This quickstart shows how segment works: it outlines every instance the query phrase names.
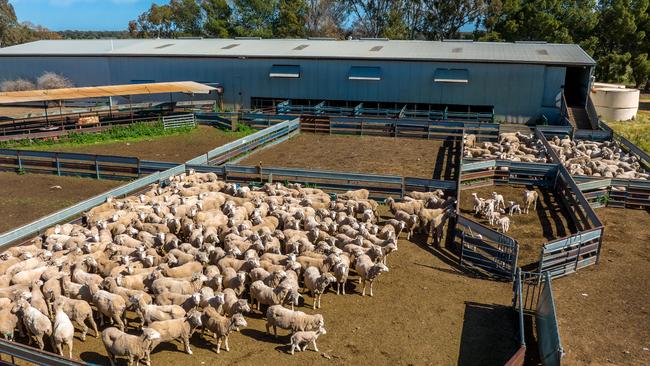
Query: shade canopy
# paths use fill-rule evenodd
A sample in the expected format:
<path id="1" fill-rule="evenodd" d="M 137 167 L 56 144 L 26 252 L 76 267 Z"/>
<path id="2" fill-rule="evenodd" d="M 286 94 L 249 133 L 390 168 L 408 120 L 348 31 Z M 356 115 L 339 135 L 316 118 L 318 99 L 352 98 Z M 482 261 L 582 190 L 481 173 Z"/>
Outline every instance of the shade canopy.
<path id="1" fill-rule="evenodd" d="M 191 81 L 184 81 L 180 82 L 169 82 L 117 85 L 87 87 L 24 91 L 10 92 L 4 92 L 0 93 L 0 104 L 46 101 L 52 101 L 106 97 L 169 93 L 207 94 L 218 88 Z"/>

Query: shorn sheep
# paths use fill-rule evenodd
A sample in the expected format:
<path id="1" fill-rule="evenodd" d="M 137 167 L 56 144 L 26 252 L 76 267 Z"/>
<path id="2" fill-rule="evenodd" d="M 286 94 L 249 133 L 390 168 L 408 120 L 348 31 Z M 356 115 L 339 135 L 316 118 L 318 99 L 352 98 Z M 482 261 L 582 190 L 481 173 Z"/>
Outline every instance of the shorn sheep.
<path id="1" fill-rule="evenodd" d="M 78 323 L 83 341 L 89 328 L 101 336 L 111 363 L 118 357 L 125 357 L 131 362 L 148 362 L 152 346 L 175 339 L 181 339 L 188 353 L 191 332 L 201 327 L 215 335 L 219 351 L 223 342 L 228 350 L 228 335 L 247 325 L 246 318 L 251 309 L 243 294 L 250 294 L 254 302 L 267 305 L 267 332 L 273 327 L 304 333 L 299 343 L 318 335 L 324 324 L 322 314 L 310 315 L 292 309 L 303 305 L 299 291 L 306 288 L 315 298 L 308 306 L 318 308 L 329 286 L 336 282 L 338 294 L 346 294 L 346 285 L 359 286 L 346 280 L 359 278 L 362 296 L 380 274 L 388 271 L 386 256 L 396 251 L 401 231 L 411 232 L 417 227 L 419 211 L 443 209 L 443 192 L 410 192 L 408 202 L 388 201 L 399 217 L 385 219 L 377 214 L 378 205 L 364 189 L 344 193 L 334 200 L 323 190 L 268 182 L 260 187 L 246 187 L 219 181 L 214 174 L 191 172 L 171 177 L 137 196 L 112 198 L 85 213 L 80 223 L 58 225 L 45 230 L 26 246 L 11 248 L 0 254 L 0 327 L 6 338 L 13 338 L 14 331 L 26 329 L 32 343 L 34 338 L 41 349 L 53 342 L 55 352 L 62 352 L 65 345 L 71 353 L 70 324 Z M 148 327 L 126 319 L 133 309 Z M 133 326 L 143 331 L 141 335 L 133 335 Z M 93 319 L 93 314 L 100 319 L 99 328 Z"/>

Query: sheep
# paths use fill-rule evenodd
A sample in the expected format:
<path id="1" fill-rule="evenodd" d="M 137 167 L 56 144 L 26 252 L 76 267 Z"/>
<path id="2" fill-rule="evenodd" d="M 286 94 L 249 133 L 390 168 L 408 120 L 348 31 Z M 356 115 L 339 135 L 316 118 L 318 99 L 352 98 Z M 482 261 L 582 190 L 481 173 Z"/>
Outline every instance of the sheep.
<path id="1" fill-rule="evenodd" d="M 530 207 L 532 206 L 535 211 L 538 198 L 538 192 L 533 190 L 524 190 L 524 202 L 525 204 L 524 213 L 528 214 L 529 212 Z"/>
<path id="2" fill-rule="evenodd" d="M 251 311 L 251 310 L 246 299 L 240 299 L 239 300 L 233 289 L 224 289 L 223 293 L 224 295 L 223 313 L 228 316 L 232 316 L 239 313 L 247 313 Z"/>
<path id="3" fill-rule="evenodd" d="M 403 211 L 407 213 L 412 215 L 417 213 L 423 206 L 423 202 L 418 200 L 408 201 L 396 203 L 392 197 L 388 197 L 385 202 L 389 207 L 391 212 L 395 215 L 397 211 Z"/>
<path id="4" fill-rule="evenodd" d="M 228 340 L 230 333 L 239 329 L 239 328 L 248 326 L 247 322 L 241 314 L 233 314 L 230 318 L 222 315 L 215 309 L 211 307 L 207 307 L 203 312 L 201 319 L 204 329 L 211 331 L 214 337 L 217 341 L 217 353 L 220 353 L 222 341 L 224 342 L 225 350 L 230 351 Z"/>
<path id="5" fill-rule="evenodd" d="M 128 358 L 128 365 L 131 366 L 134 362 L 144 361 L 142 362 L 149 365 L 149 358 L 152 342 L 160 338 L 160 334 L 153 330 L 145 328 L 142 335 L 138 336 L 125 333 L 121 330 L 114 327 L 110 327 L 102 331 L 102 340 L 110 362 L 111 366 L 115 366 L 115 360 L 116 356 Z"/>
<path id="6" fill-rule="evenodd" d="M 198 306 L 203 306 L 201 305 L 202 299 L 200 293 L 194 293 L 190 295 L 186 295 L 178 294 L 170 292 L 164 292 L 155 296 L 154 303 L 159 306 L 172 305 L 180 306 L 186 313 Z"/>
<path id="7" fill-rule="evenodd" d="M 199 311 L 194 310 L 180 318 L 167 320 L 155 321 L 148 325 L 148 328 L 151 329 L 160 334 L 159 338 L 154 340 L 151 345 L 151 350 L 155 349 L 158 344 L 162 342 L 170 342 L 179 339 L 183 342 L 186 353 L 192 355 L 193 353 L 190 347 L 190 339 L 195 330 L 203 325 L 202 322 L 202 315 Z"/>
<path id="8" fill-rule="evenodd" d="M 63 304 L 60 302 L 55 304 L 55 318 L 51 337 L 53 348 L 63 357 L 63 345 L 67 345 L 69 352 L 69 358 L 72 358 L 74 331 L 74 327 L 69 317 L 63 310 Z"/>
<path id="9" fill-rule="evenodd" d="M 370 283 L 370 292 L 369 294 L 372 298 L 373 294 L 373 283 L 381 273 L 388 272 L 389 270 L 387 266 L 382 263 L 374 263 L 368 255 L 363 254 L 363 255 L 357 257 L 355 263 L 355 269 L 360 277 L 359 281 L 363 284 L 362 296 L 365 296 L 366 283 Z"/>
<path id="10" fill-rule="evenodd" d="M 473 192 L 471 194 L 473 198 L 473 208 L 475 215 L 477 215 L 484 209 L 484 205 L 485 203 L 484 199 L 478 197 L 477 193 Z"/>
<path id="11" fill-rule="evenodd" d="M 91 285 L 89 289 L 92 296 L 92 301 L 100 314 L 100 326 L 103 326 L 104 322 L 104 316 L 106 316 L 117 324 L 119 329 L 123 330 L 125 326 L 123 320 L 127 306 L 125 301 L 120 295 L 112 294 L 104 290 L 100 290 L 96 285 Z"/>
<path id="12" fill-rule="evenodd" d="M 515 202 L 513 201 L 509 201 L 507 210 L 506 210 L 509 216 L 511 216 L 516 213 L 517 214 L 521 214 L 522 212 L 521 206 Z"/>
<path id="13" fill-rule="evenodd" d="M 487 216 L 490 225 L 495 225 L 496 223 L 500 218 L 500 212 L 494 211 Z"/>
<path id="14" fill-rule="evenodd" d="M 4 338 L 5 340 L 14 341 L 14 332 L 17 326 L 19 326 L 19 319 L 17 315 L 12 311 L 12 304 L 10 300 L 6 299 L 8 303 L 3 303 L 0 309 L 0 333 Z"/>
<path id="15" fill-rule="evenodd" d="M 60 306 L 60 307 L 70 319 L 79 325 L 82 329 L 81 340 L 85 341 L 88 329 L 87 322 L 93 328 L 95 338 L 99 336 L 97 326 L 93 318 L 93 312 L 91 306 L 86 301 L 82 300 L 72 299 L 62 295 L 53 302 L 54 307 Z"/>
<path id="16" fill-rule="evenodd" d="M 312 309 L 321 308 L 321 298 L 326 289 L 331 283 L 336 282 L 336 278 L 332 274 L 325 272 L 321 274 L 318 268 L 314 267 L 309 267 L 304 270 L 303 277 L 305 286 L 311 293 L 314 298 Z"/>
<path id="17" fill-rule="evenodd" d="M 30 305 L 25 299 L 19 299 L 15 304 L 12 310 L 12 313 L 17 314 L 21 319 L 27 331 L 29 338 L 29 345 L 32 341 L 32 337 L 35 337 L 39 349 L 44 350 L 44 344 L 43 337 L 46 336 L 50 337 L 52 334 L 52 325 L 49 318 L 38 310 Z"/>
<path id="18" fill-rule="evenodd" d="M 360 189 L 358 190 L 351 190 L 337 196 L 337 199 L 346 200 L 357 200 L 362 199 L 367 200 L 369 196 L 369 191 L 365 189 Z"/>
<path id="19" fill-rule="evenodd" d="M 292 334 L 290 339 L 291 353 L 293 356 L 295 350 L 301 351 L 305 351 L 309 343 L 312 343 L 315 352 L 319 352 L 316 344 L 317 338 L 321 335 L 327 334 L 325 327 L 320 327 L 315 331 L 299 331 Z"/>
<path id="20" fill-rule="evenodd" d="M 412 236 L 415 229 L 418 225 L 419 219 L 417 215 L 407 213 L 407 212 L 399 210 L 394 213 L 395 219 L 405 222 L 405 229 L 407 233 L 407 240 L 410 240 L 411 236 Z"/>
<path id="21" fill-rule="evenodd" d="M 181 307 L 177 305 L 154 305 L 146 304 L 141 296 L 136 295 L 130 298 L 130 302 L 133 303 L 134 310 L 141 320 L 143 325 L 148 325 L 153 322 L 158 321 L 183 318 L 186 314 L 186 311 Z"/>
<path id="22" fill-rule="evenodd" d="M 270 327 L 273 327 L 275 336 L 277 339 L 277 327 L 295 332 L 300 331 L 310 331 L 319 329 L 320 327 L 324 327 L 324 320 L 321 314 L 310 315 L 300 311 L 293 311 L 285 308 L 280 305 L 274 305 L 267 308 L 266 319 L 266 333 L 270 335 Z"/>
<path id="23" fill-rule="evenodd" d="M 183 264 L 177 267 L 170 268 L 168 264 L 164 263 L 157 267 L 162 270 L 162 274 L 166 277 L 177 278 L 184 278 L 191 277 L 195 273 L 203 271 L 203 266 L 201 263 L 194 261 Z"/>
<path id="24" fill-rule="evenodd" d="M 199 291 L 207 277 L 201 273 L 194 273 L 192 276 L 190 281 L 167 278 L 161 278 L 154 280 L 151 286 L 151 290 L 156 294 L 160 294 L 166 291 L 187 295 L 194 293 Z"/>
<path id="25" fill-rule="evenodd" d="M 497 192 L 492 192 L 492 198 L 494 199 L 495 205 L 496 210 L 497 208 L 498 210 L 501 205 L 505 210 L 505 204 L 503 196 L 503 195 L 495 193 Z"/>
<path id="26" fill-rule="evenodd" d="M 275 305 L 282 304 L 290 290 L 285 287 L 276 287 L 274 288 L 267 286 L 263 281 L 259 280 L 252 283 L 250 287 L 251 304 L 255 305 L 255 301 L 257 301 L 257 309 L 260 310 L 261 304 L 270 305 Z"/>
<path id="27" fill-rule="evenodd" d="M 502 232 L 506 234 L 509 229 L 510 223 L 510 219 L 507 217 L 509 216 L 505 216 L 500 218 L 496 221 L 496 224 L 500 227 Z"/>
<path id="28" fill-rule="evenodd" d="M 337 289 L 337 296 L 341 293 L 345 296 L 345 286 L 348 278 L 350 266 L 350 257 L 345 253 L 339 256 L 340 261 L 334 265 L 333 269 L 334 275 L 336 279 Z"/>

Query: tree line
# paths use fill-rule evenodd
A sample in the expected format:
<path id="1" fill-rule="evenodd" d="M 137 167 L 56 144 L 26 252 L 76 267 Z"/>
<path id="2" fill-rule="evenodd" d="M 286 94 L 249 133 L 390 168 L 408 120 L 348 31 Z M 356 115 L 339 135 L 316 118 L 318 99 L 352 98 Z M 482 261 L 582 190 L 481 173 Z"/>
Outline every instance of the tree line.
<path id="1" fill-rule="evenodd" d="M 644 88 L 650 88 L 650 42 L 646 34 L 650 33 L 650 0 L 313 0 L 171 0 L 166 4 L 152 4 L 150 8 L 129 23 L 126 31 L 108 34 L 115 37 L 160 38 L 193 37 L 252 37 L 275 38 L 331 37 L 341 39 L 352 37 L 431 40 L 465 38 L 480 41 L 544 41 L 554 43 L 577 43 L 597 61 L 596 76 L 599 81 L 628 83 Z M 18 23 L 8 0 L 0 0 L 0 40 L 4 46 L 40 38 L 98 38 L 107 36 L 101 32 L 50 32 L 42 28 Z"/>

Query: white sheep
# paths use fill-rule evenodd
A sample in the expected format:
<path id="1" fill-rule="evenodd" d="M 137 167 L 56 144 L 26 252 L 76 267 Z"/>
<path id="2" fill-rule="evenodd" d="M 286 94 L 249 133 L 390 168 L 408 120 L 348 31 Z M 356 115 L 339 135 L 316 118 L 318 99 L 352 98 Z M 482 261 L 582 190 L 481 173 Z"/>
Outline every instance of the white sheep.
<path id="1" fill-rule="evenodd" d="M 508 216 L 506 216 L 499 218 L 496 222 L 496 224 L 500 227 L 502 232 L 505 233 L 507 233 L 509 229 L 510 224 L 510 220 Z"/>
<path id="2" fill-rule="evenodd" d="M 373 283 L 378 277 L 382 273 L 389 271 L 388 267 L 382 263 L 374 263 L 368 255 L 364 254 L 356 258 L 355 269 L 360 277 L 358 282 L 363 284 L 362 296 L 365 296 L 366 284 L 369 283 L 370 285 L 370 296 L 373 297 Z"/>
<path id="3" fill-rule="evenodd" d="M 193 353 L 190 347 L 190 338 L 196 329 L 202 326 L 202 314 L 197 311 L 193 311 L 181 318 L 151 322 L 148 327 L 161 335 L 159 338 L 152 341 L 151 350 L 155 349 L 157 345 L 163 342 L 170 342 L 178 339 L 183 342 L 186 353 L 191 355 Z"/>
<path id="4" fill-rule="evenodd" d="M 224 342 L 225 350 L 230 351 L 228 340 L 230 333 L 237 330 L 241 327 L 247 327 L 248 325 L 242 314 L 235 314 L 229 318 L 218 313 L 218 311 L 211 307 L 209 307 L 204 310 L 201 320 L 204 328 L 212 332 L 214 337 L 217 341 L 217 353 L 220 353 L 222 341 Z"/>
<path id="5" fill-rule="evenodd" d="M 494 199 L 495 205 L 495 209 L 500 209 L 498 208 L 503 207 L 505 210 L 505 204 L 503 195 L 499 194 L 495 193 L 497 192 L 492 192 L 492 198 Z"/>
<path id="6" fill-rule="evenodd" d="M 257 308 L 259 311 L 262 304 L 269 305 L 276 305 L 281 304 L 285 301 L 286 297 L 290 290 L 289 288 L 283 287 L 277 287 L 273 288 L 266 285 L 262 280 L 257 280 L 251 284 L 250 289 L 251 304 L 255 305 L 256 300 L 257 302 Z"/>
<path id="7" fill-rule="evenodd" d="M 521 206 L 517 203 L 513 201 L 509 201 L 509 205 L 507 211 L 509 216 L 510 215 L 511 216 L 516 213 L 517 214 L 521 214 L 522 212 Z"/>
<path id="8" fill-rule="evenodd" d="M 274 334 L 277 339 L 277 327 L 284 329 L 291 330 L 292 332 L 316 330 L 324 326 L 324 320 L 321 314 L 310 315 L 300 311 L 293 311 L 285 308 L 280 305 L 273 305 L 268 308 L 266 315 L 266 330 L 267 334 L 270 334 L 270 327 L 274 327 Z"/>
<path id="9" fill-rule="evenodd" d="M 536 210 L 536 206 L 538 199 L 538 192 L 533 190 L 524 190 L 524 197 L 525 207 L 524 211 L 527 215 L 529 212 L 530 207 L 532 206 L 534 210 Z"/>
<path id="10" fill-rule="evenodd" d="M 20 317 L 27 331 L 29 338 L 29 345 L 32 341 L 33 336 L 36 340 L 37 344 L 40 349 L 43 350 L 44 346 L 43 336 L 52 336 L 52 325 L 49 318 L 38 310 L 30 305 L 25 299 L 19 299 L 15 304 L 12 311 Z"/>
<path id="11" fill-rule="evenodd" d="M 310 342 L 312 344 L 315 352 L 319 352 L 316 342 L 319 336 L 322 335 L 327 334 L 325 327 L 319 327 L 319 329 L 315 331 L 300 331 L 293 333 L 290 339 L 291 353 L 293 355 L 295 350 L 301 351 L 305 351 Z"/>
<path id="12" fill-rule="evenodd" d="M 141 361 L 145 364 L 149 364 L 149 358 L 152 342 L 160 338 L 160 334 L 153 330 L 145 328 L 142 335 L 138 336 L 128 334 L 114 327 L 110 327 L 102 331 L 102 340 L 108 356 L 111 366 L 115 366 L 115 360 L 116 356 L 128 358 L 128 365 L 131 366 L 134 360 L 137 364 Z"/>
<path id="13" fill-rule="evenodd" d="M 55 317 L 52 335 L 53 348 L 63 357 L 63 345 L 67 345 L 69 352 L 69 358 L 72 358 L 73 344 L 74 333 L 75 329 L 70 319 L 63 310 L 63 304 L 60 302 L 55 304 Z"/>
<path id="14" fill-rule="evenodd" d="M 331 283 L 336 282 L 336 278 L 332 274 L 325 272 L 321 274 L 318 268 L 314 267 L 309 267 L 305 269 L 303 274 L 303 278 L 305 286 L 311 293 L 314 298 L 312 309 L 321 308 L 321 299 L 322 295 Z"/>

